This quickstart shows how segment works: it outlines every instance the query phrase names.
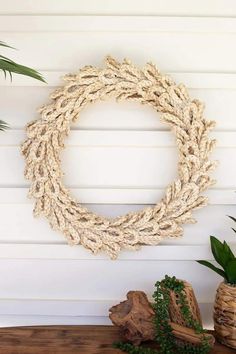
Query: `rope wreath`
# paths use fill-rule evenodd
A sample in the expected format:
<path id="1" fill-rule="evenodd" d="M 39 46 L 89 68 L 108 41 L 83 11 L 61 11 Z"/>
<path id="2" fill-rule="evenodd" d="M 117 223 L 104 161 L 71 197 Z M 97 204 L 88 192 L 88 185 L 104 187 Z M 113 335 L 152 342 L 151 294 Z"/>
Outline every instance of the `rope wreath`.
<path id="1" fill-rule="evenodd" d="M 214 126 L 214 122 L 203 118 L 203 104 L 195 99 L 191 99 L 184 85 L 177 85 L 171 78 L 160 73 L 158 69 L 152 63 L 147 63 L 143 69 L 139 69 L 126 59 L 121 63 L 110 57 L 106 58 L 106 67 L 101 69 L 91 66 L 84 66 L 77 74 L 69 74 L 64 77 L 66 84 L 54 91 L 51 95 L 52 102 L 40 109 L 41 118 L 28 124 L 27 129 L 27 139 L 22 145 L 22 152 L 26 160 L 25 177 L 32 182 L 29 192 L 29 196 L 35 198 L 34 215 L 44 215 L 49 221 L 53 229 L 61 231 L 67 239 L 69 244 L 80 244 L 94 253 L 101 251 L 107 252 L 111 258 L 115 259 L 122 248 L 131 249 L 137 249 L 142 245 L 157 245 L 163 238 L 168 237 L 174 238 L 182 236 L 183 232 L 182 224 L 196 222 L 192 217 L 192 211 L 207 204 L 207 198 L 200 194 L 214 183 L 209 174 L 217 162 L 209 160 L 209 155 L 215 144 L 215 140 L 209 138 L 208 133 Z M 140 211 L 113 218 L 106 218 L 90 211 L 78 202 L 63 184 L 62 179 L 63 175 L 60 165 L 60 152 L 64 147 L 64 138 L 69 135 L 71 122 L 76 121 L 82 109 L 88 104 L 114 96 L 118 100 L 132 100 L 145 104 L 151 105 L 156 111 L 161 113 L 161 120 L 170 126 L 176 137 L 179 154 L 178 171 L 178 178 L 167 187 L 166 193 L 162 200 L 152 207 L 147 207 Z"/>

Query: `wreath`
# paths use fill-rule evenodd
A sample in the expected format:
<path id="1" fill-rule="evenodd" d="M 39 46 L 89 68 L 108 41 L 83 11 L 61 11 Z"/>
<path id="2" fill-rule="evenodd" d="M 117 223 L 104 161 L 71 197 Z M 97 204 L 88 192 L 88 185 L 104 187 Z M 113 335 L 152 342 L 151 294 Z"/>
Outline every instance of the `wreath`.
<path id="1" fill-rule="evenodd" d="M 165 237 L 176 238 L 182 236 L 183 232 L 182 224 L 195 222 L 192 216 L 192 211 L 207 204 L 207 197 L 200 194 L 215 182 L 209 175 L 216 165 L 216 161 L 210 161 L 209 156 L 215 144 L 215 140 L 208 137 L 208 133 L 214 126 L 214 121 L 206 120 L 203 116 L 204 105 L 198 100 L 191 99 L 184 84 L 177 85 L 169 76 L 164 75 L 151 63 L 147 63 L 143 69 L 138 68 L 126 59 L 121 63 L 110 57 L 106 57 L 106 68 L 98 68 L 91 66 L 85 66 L 75 74 L 69 74 L 64 77 L 66 84 L 54 91 L 51 95 L 52 102 L 40 109 L 41 118 L 33 121 L 26 126 L 27 138 L 22 145 L 22 152 L 26 160 L 25 177 L 31 181 L 29 196 L 36 200 L 34 210 L 35 216 L 42 215 L 48 219 L 52 228 L 61 231 L 67 239 L 69 244 L 80 244 L 94 253 L 105 251 L 112 259 L 116 258 L 121 249 L 138 249 L 142 245 L 157 245 Z M 154 207 L 147 207 L 142 210 L 113 218 L 107 218 L 92 212 L 78 202 L 64 185 L 62 180 L 63 176 L 60 164 L 60 152 L 64 147 L 64 140 L 70 131 L 71 123 L 77 120 L 82 109 L 88 104 L 115 96 L 116 100 L 131 100 L 152 106 L 156 111 L 161 113 L 161 120 L 170 126 L 175 135 L 179 153 L 178 172 L 178 178 L 168 186 L 164 197 Z"/>

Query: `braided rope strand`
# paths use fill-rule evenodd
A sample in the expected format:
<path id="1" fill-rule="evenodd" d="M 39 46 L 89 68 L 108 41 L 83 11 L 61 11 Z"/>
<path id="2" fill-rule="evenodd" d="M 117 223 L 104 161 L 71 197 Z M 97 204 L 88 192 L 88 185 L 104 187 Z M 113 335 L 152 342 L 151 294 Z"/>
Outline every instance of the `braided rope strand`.
<path id="1" fill-rule="evenodd" d="M 114 260 L 122 249 L 137 249 L 142 245 L 157 245 L 165 237 L 177 238 L 183 235 L 182 224 L 195 222 L 192 216 L 192 211 L 207 204 L 207 198 L 200 194 L 216 182 L 210 177 L 210 173 L 215 167 L 217 162 L 209 160 L 209 155 L 214 147 L 216 141 L 208 137 L 209 132 L 214 126 L 214 122 L 206 120 L 203 116 L 203 104 L 197 100 L 191 100 L 185 86 L 176 84 L 171 78 L 160 73 L 158 69 L 150 62 L 141 70 L 125 59 L 121 64 L 111 57 L 106 57 L 106 68 L 101 69 L 90 66 L 84 66 L 77 74 L 69 74 L 64 77 L 66 84 L 54 91 L 51 95 L 52 102 L 40 109 L 41 118 L 28 124 L 26 130 L 27 138 L 20 147 L 26 160 L 25 177 L 32 182 L 29 192 L 29 196 L 35 199 L 34 214 L 45 216 L 53 229 L 61 231 L 65 236 L 69 244 L 80 244 L 94 253 L 104 251 Z M 178 179 L 168 186 L 164 198 L 153 207 L 149 207 L 137 212 L 131 212 L 125 215 L 114 218 L 107 218 L 94 214 L 78 202 L 65 187 L 62 182 L 63 175 L 60 165 L 60 153 L 64 146 L 64 140 L 70 132 L 70 124 L 77 120 L 82 109 L 87 105 L 111 97 L 121 100 L 131 100 L 152 106 L 156 111 L 161 113 L 161 120 L 170 127 L 175 135 L 179 154 L 178 171 Z"/>

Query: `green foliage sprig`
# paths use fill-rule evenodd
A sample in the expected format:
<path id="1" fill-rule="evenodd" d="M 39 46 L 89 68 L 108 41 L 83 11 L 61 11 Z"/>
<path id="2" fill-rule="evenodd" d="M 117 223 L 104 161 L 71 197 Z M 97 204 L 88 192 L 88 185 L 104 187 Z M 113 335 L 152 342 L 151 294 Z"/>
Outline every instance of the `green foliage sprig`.
<path id="1" fill-rule="evenodd" d="M 127 353 L 134 354 L 192 354 L 207 354 L 210 350 L 210 346 L 206 336 L 204 335 L 205 331 L 202 327 L 200 323 L 194 320 L 188 304 L 184 290 L 184 283 L 174 277 L 170 277 L 166 275 L 162 281 L 158 281 L 155 285 L 156 289 L 153 295 L 154 301 L 153 307 L 155 312 L 154 321 L 156 331 L 155 340 L 158 344 L 159 349 L 157 350 L 149 348 L 137 347 L 129 343 L 116 343 L 115 347 L 120 349 Z M 173 290 L 178 297 L 177 303 L 180 303 L 180 311 L 188 326 L 196 331 L 196 333 L 202 334 L 202 340 L 201 345 L 195 346 L 187 343 L 177 344 L 170 325 L 169 307 L 170 301 L 170 292 Z"/>
<path id="2" fill-rule="evenodd" d="M 5 78 L 6 78 L 7 73 L 9 74 L 11 79 L 12 79 L 12 73 L 20 74 L 26 76 L 31 77 L 40 81 L 45 82 L 45 81 L 41 74 L 39 73 L 35 70 L 29 67 L 19 64 L 8 58 L 2 55 L 0 55 L 0 70 L 2 70 L 4 74 Z M 3 131 L 9 127 L 7 123 L 2 120 L 0 120 L 0 131 Z M 0 42 L 0 46 L 9 48 L 14 49 L 14 48 L 1 41 Z"/>
<path id="3" fill-rule="evenodd" d="M 211 250 L 215 260 L 221 267 L 220 269 L 208 261 L 204 260 L 200 260 L 197 262 L 209 268 L 218 274 L 223 277 L 226 282 L 233 285 L 236 285 L 236 258 L 229 245 L 228 245 L 226 241 L 220 242 L 216 237 L 212 236 L 210 236 L 210 238 Z M 235 218 L 230 216 L 231 219 L 235 222 L 236 222 Z M 233 227 L 232 229 L 235 233 L 236 231 Z"/>
<path id="4" fill-rule="evenodd" d="M 0 131 L 3 131 L 9 128 L 9 125 L 5 122 L 2 120 L 0 120 Z"/>
<path id="5" fill-rule="evenodd" d="M 0 70 L 2 70 L 5 76 L 5 78 L 7 73 L 9 74 L 11 79 L 12 79 L 12 73 L 20 74 L 26 76 L 31 77 L 40 81 L 45 82 L 45 81 L 41 74 L 39 73 L 35 70 L 29 67 L 19 64 L 8 58 L 2 55 L 0 55 Z M 1 41 L 0 42 L 0 46 L 9 48 L 14 49 L 14 48 Z"/>

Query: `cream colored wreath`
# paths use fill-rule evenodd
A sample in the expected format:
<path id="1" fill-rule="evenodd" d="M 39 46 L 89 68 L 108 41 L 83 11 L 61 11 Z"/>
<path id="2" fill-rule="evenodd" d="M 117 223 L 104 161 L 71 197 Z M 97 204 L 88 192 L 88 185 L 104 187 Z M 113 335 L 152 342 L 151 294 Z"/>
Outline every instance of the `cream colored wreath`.
<path id="1" fill-rule="evenodd" d="M 207 204 L 207 198 L 200 194 L 215 182 L 208 175 L 215 166 L 215 162 L 208 159 L 216 140 L 209 139 L 208 134 L 214 125 L 214 121 L 207 121 L 203 116 L 203 104 L 197 100 L 190 98 L 185 86 L 176 84 L 171 78 L 160 73 L 158 69 L 151 63 L 147 63 L 143 69 L 139 69 L 126 59 L 121 63 L 110 57 L 106 58 L 106 67 L 102 69 L 87 65 L 75 74 L 68 74 L 63 78 L 66 82 L 65 86 L 59 88 L 51 94 L 52 102 L 40 109 L 41 118 L 28 124 L 27 129 L 27 139 L 22 145 L 22 151 L 26 161 L 25 177 L 32 182 L 28 195 L 36 199 L 34 214 L 45 216 L 49 221 L 53 229 L 61 231 L 67 239 L 69 244 L 80 244 L 94 253 L 101 251 L 107 252 L 111 258 L 115 259 L 122 248 L 129 249 L 137 249 L 142 245 L 157 245 L 164 238 L 169 237 L 174 238 L 182 236 L 183 232 L 182 224 L 196 222 L 192 217 L 192 211 Z M 179 153 L 178 172 L 178 179 L 168 186 L 165 195 L 162 200 L 152 207 L 147 207 L 140 211 L 113 218 L 107 218 L 94 214 L 78 202 L 63 184 L 62 179 L 63 175 L 60 164 L 60 152 L 64 147 L 64 139 L 69 134 L 71 122 L 76 121 L 82 109 L 88 104 L 113 97 L 119 100 L 134 100 L 144 104 L 151 105 L 157 112 L 161 112 L 161 120 L 170 126 L 175 135 Z"/>

